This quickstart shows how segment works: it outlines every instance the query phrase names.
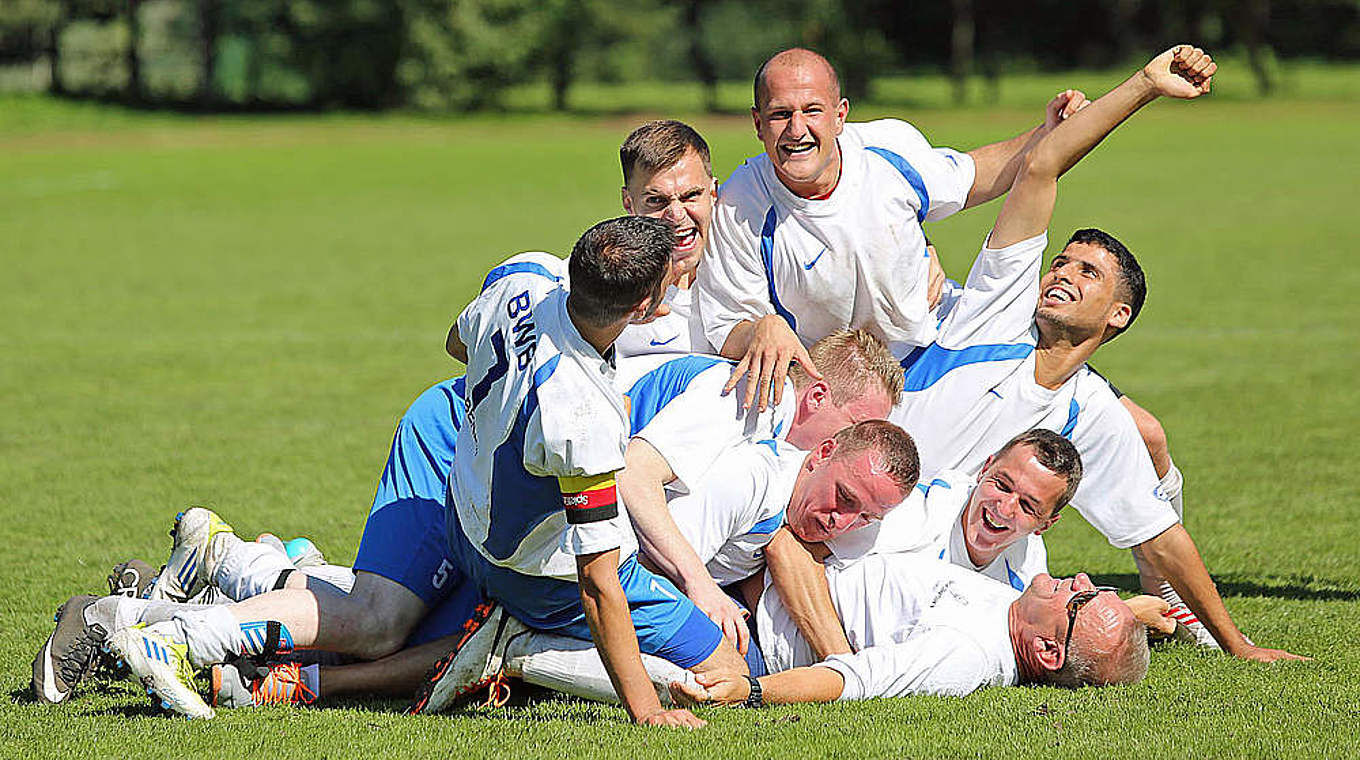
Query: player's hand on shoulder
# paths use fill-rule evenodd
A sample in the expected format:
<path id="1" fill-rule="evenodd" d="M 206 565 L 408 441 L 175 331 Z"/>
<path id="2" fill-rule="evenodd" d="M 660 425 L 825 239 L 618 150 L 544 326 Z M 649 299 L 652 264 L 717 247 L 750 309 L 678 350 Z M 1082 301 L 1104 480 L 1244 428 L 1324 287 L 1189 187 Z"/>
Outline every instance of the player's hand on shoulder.
<path id="1" fill-rule="evenodd" d="M 772 401 L 776 405 L 781 401 L 790 363 L 797 361 L 815 380 L 822 378 L 806 349 L 786 321 L 778 315 L 768 315 L 756 321 L 746 353 L 735 368 L 724 389 L 724 393 L 730 392 L 745 375 L 747 382 L 744 401 L 744 407 L 757 406 L 763 412 Z"/>
<path id="2" fill-rule="evenodd" d="M 663 727 L 675 727 L 693 729 L 701 728 L 707 725 L 707 722 L 697 717 L 687 709 L 665 709 L 639 717 L 636 722 L 640 725 Z"/>
<path id="3" fill-rule="evenodd" d="M 748 649 L 750 636 L 746 621 L 746 612 L 729 596 L 714 583 L 709 583 L 706 588 L 690 589 L 688 594 L 695 605 L 721 629 L 724 636 L 730 641 L 740 654 L 745 655 Z"/>
<path id="4" fill-rule="evenodd" d="M 1134 614 L 1136 618 L 1148 628 L 1149 632 L 1166 636 L 1173 634 L 1176 628 L 1176 621 L 1167 615 L 1170 611 L 1170 605 L 1163 599 L 1148 595 L 1140 595 L 1124 600 Z"/>
<path id="5" fill-rule="evenodd" d="M 1143 72 L 1159 95 L 1184 99 L 1193 99 L 1210 91 L 1212 77 L 1218 68 L 1210 55 L 1201 49 L 1187 44 L 1182 44 L 1171 48 L 1155 58 L 1144 67 Z"/>
<path id="6" fill-rule="evenodd" d="M 1087 106 L 1090 102 L 1081 90 L 1068 89 L 1057 94 L 1047 105 L 1045 119 L 1045 129 L 1051 130 L 1063 121 Z"/>

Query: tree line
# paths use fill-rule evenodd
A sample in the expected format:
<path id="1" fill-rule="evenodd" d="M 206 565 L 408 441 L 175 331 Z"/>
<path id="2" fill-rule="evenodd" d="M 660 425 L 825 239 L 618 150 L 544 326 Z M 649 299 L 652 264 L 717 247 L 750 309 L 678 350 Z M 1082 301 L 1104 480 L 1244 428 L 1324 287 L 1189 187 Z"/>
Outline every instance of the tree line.
<path id="1" fill-rule="evenodd" d="M 768 53 L 794 44 L 815 47 L 837 63 L 850 96 L 864 98 L 880 72 L 931 69 L 949 72 L 961 101 L 970 77 L 998 78 L 1016 68 L 1049 69 L 1111 66 L 1165 44 L 1189 38 L 1215 50 L 1243 50 L 1263 94 L 1273 88 L 1272 60 L 1300 56 L 1337 60 L 1360 58 L 1360 0 L 1093 0 L 1077 3 L 1061 0 L 949 0 L 915 8 L 896 0 L 341 0 L 3 0 L 0 4 L 0 72 L 0 87 L 21 85 L 61 95 L 107 98 L 138 104 L 209 109 L 323 108 L 469 110 L 499 107 L 508 88 L 531 80 L 549 83 L 549 108 L 569 109 L 573 85 L 580 81 L 695 81 L 702 84 L 708 106 L 716 110 L 718 82 L 747 79 Z"/>

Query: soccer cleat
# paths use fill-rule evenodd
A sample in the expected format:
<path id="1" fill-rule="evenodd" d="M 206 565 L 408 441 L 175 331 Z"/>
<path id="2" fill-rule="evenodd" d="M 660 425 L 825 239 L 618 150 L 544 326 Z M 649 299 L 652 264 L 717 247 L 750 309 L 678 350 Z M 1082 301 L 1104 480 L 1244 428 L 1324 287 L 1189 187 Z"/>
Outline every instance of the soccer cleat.
<path id="1" fill-rule="evenodd" d="M 463 625 L 465 633 L 452 651 L 436 662 L 426 677 L 425 683 L 408 709 L 407 714 L 430 714 L 444 712 L 460 701 L 487 686 L 491 687 L 488 704 L 503 704 L 506 696 L 503 669 L 504 654 L 511 640 L 530 629 L 505 611 L 502 606 L 493 601 L 476 606 L 473 617 Z"/>
<path id="2" fill-rule="evenodd" d="M 132 675 L 147 689 L 149 694 L 161 698 L 161 706 L 189 718 L 212 718 L 215 714 L 194 689 L 194 669 L 187 659 L 187 646 L 174 643 L 168 638 L 142 626 L 135 626 L 115 632 L 108 640 L 109 651 L 125 662 Z"/>
<path id="3" fill-rule="evenodd" d="M 66 700 L 77 685 L 92 673 L 99 664 L 101 649 L 107 637 L 107 629 L 99 625 L 86 623 L 84 612 L 99 597 L 84 595 L 71 597 L 58 608 L 55 617 L 56 627 L 33 661 L 32 691 L 39 701 L 54 704 Z"/>
<path id="4" fill-rule="evenodd" d="M 220 536 L 226 535 L 235 538 L 232 528 L 210 509 L 195 507 L 177 515 L 175 528 L 170 532 L 175 541 L 169 560 L 157 579 L 149 597 L 154 600 L 186 602 L 201 593 L 207 586 L 224 552 Z"/>
<path id="5" fill-rule="evenodd" d="M 266 667 L 252 666 L 247 660 L 237 664 L 214 665 L 212 669 L 212 707 L 238 708 L 264 705 L 287 704 L 310 705 L 316 701 L 318 695 L 304 683 L 301 666 L 297 662 L 275 664 Z"/>
<path id="6" fill-rule="evenodd" d="M 133 559 L 115 566 L 107 579 L 110 595 L 119 595 L 137 599 L 143 599 L 148 598 L 151 588 L 157 578 L 158 572 L 148 563 L 139 559 Z"/>

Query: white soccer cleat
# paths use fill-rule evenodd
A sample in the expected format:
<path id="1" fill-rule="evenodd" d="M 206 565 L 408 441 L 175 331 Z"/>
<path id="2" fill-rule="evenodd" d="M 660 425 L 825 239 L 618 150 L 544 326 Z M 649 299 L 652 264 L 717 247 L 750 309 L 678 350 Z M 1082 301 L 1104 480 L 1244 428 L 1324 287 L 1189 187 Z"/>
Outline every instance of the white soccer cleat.
<path id="1" fill-rule="evenodd" d="M 187 647 L 141 626 L 121 629 L 109 638 L 108 645 L 111 652 L 125 663 L 133 676 L 147 689 L 148 694 L 158 696 L 162 707 L 190 718 L 212 718 L 215 714 L 193 687 L 194 669 L 187 659 Z"/>
<path id="2" fill-rule="evenodd" d="M 407 709 L 407 714 L 433 714 L 447 711 L 462 699 L 490 686 L 492 690 L 488 698 L 489 704 L 503 704 L 508 695 L 503 671 L 505 651 L 512 640 L 531 629 L 504 611 L 499 603 L 487 602 L 476 607 L 473 617 L 464 624 L 465 634 L 452 651 L 436 662 L 426 677 L 426 681 L 414 701 Z"/>
<path id="3" fill-rule="evenodd" d="M 170 557 L 151 590 L 149 599 L 163 601 L 187 602 L 201 593 L 207 588 L 219 562 L 225 553 L 223 544 L 227 539 L 219 538 L 225 535 L 237 540 L 232 528 L 210 509 L 195 507 L 180 514 L 171 533 L 175 541 Z"/>

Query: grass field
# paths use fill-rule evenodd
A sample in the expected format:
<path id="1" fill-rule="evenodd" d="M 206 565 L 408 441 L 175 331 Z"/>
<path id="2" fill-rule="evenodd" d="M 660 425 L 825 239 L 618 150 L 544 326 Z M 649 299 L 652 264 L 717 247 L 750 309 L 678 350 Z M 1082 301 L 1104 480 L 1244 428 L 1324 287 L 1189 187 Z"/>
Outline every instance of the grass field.
<path id="1" fill-rule="evenodd" d="M 477 716 L 405 718 L 385 702 L 355 702 L 333 709 L 224 711 L 210 724 L 162 718 L 130 683 L 92 682 L 62 707 L 34 705 L 27 695 L 30 659 L 50 630 L 52 610 L 69 595 L 99 589 L 111 564 L 133 556 L 163 562 L 173 515 L 187 504 L 213 505 L 243 533 L 309 534 L 335 562 L 351 561 L 396 419 L 420 390 L 458 369 L 442 352 L 444 333 L 491 263 L 523 248 L 564 252 L 587 224 L 618 212 L 616 147 L 637 117 L 495 116 L 453 121 L 408 117 L 185 118 L 147 115 L 28 99 L 0 100 L 0 412 L 0 689 L 0 757 L 156 757 L 775 756 L 1350 757 L 1360 753 L 1360 531 L 1360 481 L 1354 466 L 1360 405 L 1360 277 L 1354 264 L 1358 102 L 1352 96 L 1153 105 L 1062 181 L 1054 236 L 1093 223 L 1119 234 L 1140 256 L 1151 280 L 1148 306 L 1135 329 L 1100 353 L 1099 368 L 1164 420 L 1187 483 L 1187 522 L 1237 621 L 1257 642 L 1314 656 L 1313 663 L 1258 666 L 1179 645 L 1156 650 L 1149 679 L 1134 687 L 1072 692 L 1031 688 L 984 691 L 962 700 L 914 699 L 748 712 L 704 710 L 711 727 L 693 735 L 630 728 L 619 709 L 552 700 Z M 1039 116 L 1033 107 L 909 112 L 883 105 L 856 114 L 907 114 L 937 143 L 966 148 L 1015 133 Z M 1054 572 L 1084 570 L 1132 589 L 1133 563 L 1075 516 L 1049 534 Z M 995 212 L 993 204 L 931 227 L 950 274 L 962 277 Z M 758 148 L 745 118 L 697 118 L 722 176 Z"/>

